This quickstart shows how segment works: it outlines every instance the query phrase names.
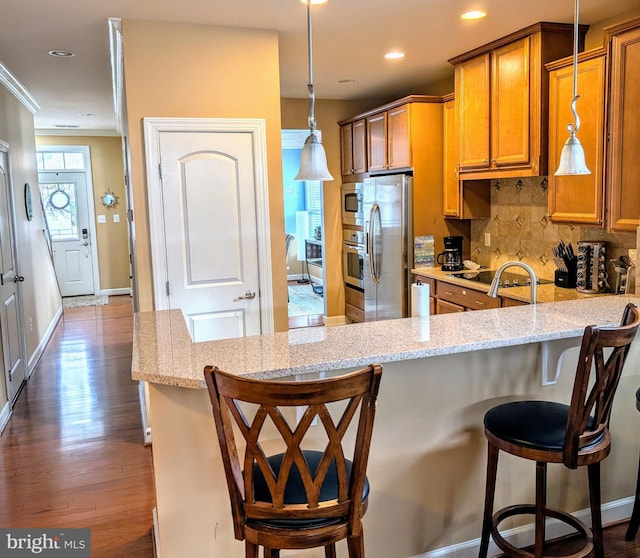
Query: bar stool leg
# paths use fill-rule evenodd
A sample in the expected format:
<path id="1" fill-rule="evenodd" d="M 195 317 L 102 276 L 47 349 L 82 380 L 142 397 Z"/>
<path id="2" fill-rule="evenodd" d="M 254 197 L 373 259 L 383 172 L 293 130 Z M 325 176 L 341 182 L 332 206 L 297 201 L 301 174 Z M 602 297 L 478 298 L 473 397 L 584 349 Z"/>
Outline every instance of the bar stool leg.
<path id="1" fill-rule="evenodd" d="M 592 529 L 594 549 L 594 554 L 595 558 L 604 558 L 604 549 L 602 527 L 601 508 L 600 461 L 588 466 L 588 471 L 592 524 Z"/>
<path id="2" fill-rule="evenodd" d="M 547 464 L 544 462 L 536 462 L 536 494 L 535 517 L 535 558 L 542 558 L 544 554 L 545 542 L 545 519 L 546 497 L 547 473 Z"/>
<path id="3" fill-rule="evenodd" d="M 481 541 L 478 557 L 483 558 L 487 557 L 490 536 L 491 532 L 494 501 L 497 472 L 498 458 L 499 451 L 497 447 L 488 442 L 487 475 L 485 501 Z"/>
<path id="4" fill-rule="evenodd" d="M 259 558 L 259 549 L 258 545 L 245 541 L 245 558 Z"/>
<path id="5" fill-rule="evenodd" d="M 364 542 L 363 535 L 361 534 L 357 536 L 348 537 L 347 539 L 349 555 L 349 558 L 364 558 Z M 335 546 L 333 556 L 326 554 L 326 558 L 335 558 Z"/>
<path id="6" fill-rule="evenodd" d="M 632 514 L 629 523 L 627 531 L 625 536 L 625 540 L 629 541 L 634 539 L 640 526 L 640 459 L 639 461 L 637 482 L 636 485 L 636 490 L 634 504 Z"/>

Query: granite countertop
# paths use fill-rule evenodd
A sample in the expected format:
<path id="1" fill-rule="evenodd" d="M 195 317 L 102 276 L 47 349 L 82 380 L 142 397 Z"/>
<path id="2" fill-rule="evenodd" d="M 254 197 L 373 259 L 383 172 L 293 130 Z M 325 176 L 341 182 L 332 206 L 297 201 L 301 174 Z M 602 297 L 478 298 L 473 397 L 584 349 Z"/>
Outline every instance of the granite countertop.
<path id="1" fill-rule="evenodd" d="M 132 379 L 193 389 L 204 388 L 203 371 L 205 365 L 214 365 L 229 372 L 265 379 L 365 366 L 371 363 L 385 363 L 525 344 L 581 336 L 586 325 L 618 324 L 624 307 L 629 302 L 640 304 L 640 296 L 621 296 L 599 297 L 546 304 L 521 306 L 412 318 L 344 325 L 306 328 L 271 334 L 197 343 L 191 340 L 182 312 L 175 310 L 136 313 L 134 319 L 134 336 L 132 366 Z"/>
<path id="2" fill-rule="evenodd" d="M 542 303 L 572 300 L 590 299 L 591 298 L 612 295 L 611 293 L 588 294 L 579 292 L 574 288 L 569 289 L 567 288 L 556 287 L 553 283 L 538 285 L 537 290 L 537 302 Z M 419 275 L 447 282 L 478 291 L 487 292 L 488 286 L 477 282 L 456 277 L 453 277 L 453 273 L 474 273 L 469 270 L 464 270 L 456 272 L 449 272 L 443 271 L 438 267 L 424 267 L 410 270 L 414 274 Z M 525 302 L 530 302 L 530 286 L 522 286 L 518 287 L 501 288 L 497 291 L 499 296 Z M 525 274 L 525 271 L 515 268 L 507 270 Z"/>

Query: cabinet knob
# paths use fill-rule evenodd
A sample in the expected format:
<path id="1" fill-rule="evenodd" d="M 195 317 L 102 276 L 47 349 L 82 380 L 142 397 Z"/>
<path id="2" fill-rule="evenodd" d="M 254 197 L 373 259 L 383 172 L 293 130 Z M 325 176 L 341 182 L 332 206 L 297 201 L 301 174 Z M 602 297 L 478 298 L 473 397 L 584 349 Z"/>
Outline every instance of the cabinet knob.
<path id="1" fill-rule="evenodd" d="M 488 164 L 488 163 L 487 159 L 483 159 L 483 163 L 484 165 Z"/>

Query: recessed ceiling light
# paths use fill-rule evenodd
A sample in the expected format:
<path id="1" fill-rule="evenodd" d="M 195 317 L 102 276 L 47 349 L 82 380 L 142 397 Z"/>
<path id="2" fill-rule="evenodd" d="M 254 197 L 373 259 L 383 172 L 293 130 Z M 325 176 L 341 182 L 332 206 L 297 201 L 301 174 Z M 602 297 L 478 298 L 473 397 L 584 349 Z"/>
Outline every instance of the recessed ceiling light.
<path id="1" fill-rule="evenodd" d="M 62 50 L 52 50 L 47 53 L 50 55 L 56 57 L 71 57 L 75 56 L 75 54 L 71 52 Z"/>
<path id="2" fill-rule="evenodd" d="M 479 10 L 473 10 L 464 13 L 461 15 L 461 19 L 466 20 L 471 20 L 480 19 L 486 17 L 486 12 Z"/>
<path id="3" fill-rule="evenodd" d="M 311 5 L 322 4 L 327 3 L 328 0 L 310 0 Z M 301 2 L 302 3 L 306 5 L 307 4 L 307 0 L 300 0 Z"/>
<path id="4" fill-rule="evenodd" d="M 405 57 L 405 53 L 397 51 L 393 51 L 389 52 L 384 55 L 386 59 L 401 59 Z"/>

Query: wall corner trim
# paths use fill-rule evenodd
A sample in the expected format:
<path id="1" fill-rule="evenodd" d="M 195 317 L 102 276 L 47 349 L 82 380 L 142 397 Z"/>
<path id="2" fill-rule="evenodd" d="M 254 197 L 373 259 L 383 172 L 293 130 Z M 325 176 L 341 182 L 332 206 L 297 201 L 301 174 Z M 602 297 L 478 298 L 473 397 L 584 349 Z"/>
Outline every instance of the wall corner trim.
<path id="1" fill-rule="evenodd" d="M 16 78 L 4 64 L 0 60 L 0 81 L 31 113 L 35 114 L 40 108 L 38 104 L 26 87 Z"/>

